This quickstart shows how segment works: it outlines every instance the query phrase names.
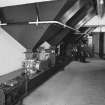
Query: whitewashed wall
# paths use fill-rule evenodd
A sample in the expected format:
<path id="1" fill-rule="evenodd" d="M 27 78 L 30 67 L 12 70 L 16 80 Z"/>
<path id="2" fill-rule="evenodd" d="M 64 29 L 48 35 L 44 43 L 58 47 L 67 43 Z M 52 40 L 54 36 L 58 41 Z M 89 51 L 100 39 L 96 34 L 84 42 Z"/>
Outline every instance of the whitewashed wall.
<path id="1" fill-rule="evenodd" d="M 27 50 L 21 45 L 13 38 L 6 32 L 0 27 L 0 76 L 14 71 L 20 69 L 22 67 L 22 63 L 25 58 L 24 52 Z"/>

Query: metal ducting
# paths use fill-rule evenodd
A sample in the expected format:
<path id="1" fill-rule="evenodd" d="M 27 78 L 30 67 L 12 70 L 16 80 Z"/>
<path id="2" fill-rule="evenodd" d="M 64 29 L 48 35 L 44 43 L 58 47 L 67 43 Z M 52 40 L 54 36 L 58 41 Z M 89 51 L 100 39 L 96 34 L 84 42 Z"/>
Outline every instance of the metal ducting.
<path id="1" fill-rule="evenodd" d="M 63 13 L 65 14 L 61 17 L 60 21 L 64 23 L 66 23 L 75 13 L 76 15 L 76 12 L 80 9 L 82 5 L 80 5 L 80 0 L 79 0 L 75 3 L 74 4 L 74 5 L 65 12 L 67 13 Z"/>
<path id="2" fill-rule="evenodd" d="M 91 18 L 95 16 L 95 12 L 93 7 L 89 8 L 89 10 L 87 12 L 86 16 L 78 22 L 75 26 L 76 29 L 79 29 L 80 27 L 84 27 L 82 26 L 86 24 L 84 23 L 87 23 Z"/>

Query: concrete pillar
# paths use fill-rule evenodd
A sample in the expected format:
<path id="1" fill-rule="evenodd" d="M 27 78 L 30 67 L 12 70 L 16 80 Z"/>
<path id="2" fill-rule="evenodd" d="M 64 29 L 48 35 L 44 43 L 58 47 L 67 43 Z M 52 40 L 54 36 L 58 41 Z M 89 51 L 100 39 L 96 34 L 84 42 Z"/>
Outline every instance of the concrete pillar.
<path id="1" fill-rule="evenodd" d="M 94 56 L 98 56 L 97 55 L 99 56 L 99 33 L 95 32 L 91 34 L 93 34 L 92 44 Z"/>
<path id="2" fill-rule="evenodd" d="M 99 54 L 100 58 L 103 58 L 104 52 L 104 34 L 105 33 L 101 32 L 99 34 Z"/>

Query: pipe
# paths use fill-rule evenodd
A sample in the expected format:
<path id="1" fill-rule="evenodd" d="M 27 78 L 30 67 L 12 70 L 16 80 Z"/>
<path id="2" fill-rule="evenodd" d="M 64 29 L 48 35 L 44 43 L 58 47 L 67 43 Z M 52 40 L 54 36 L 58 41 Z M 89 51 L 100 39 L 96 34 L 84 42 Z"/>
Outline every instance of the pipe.
<path id="1" fill-rule="evenodd" d="M 8 24 L 6 23 L 0 23 L 0 26 L 6 26 Z"/>
<path id="2" fill-rule="evenodd" d="M 68 28 L 73 30 L 79 32 L 78 30 L 67 25 L 57 21 L 38 21 L 34 22 L 29 22 L 29 24 L 37 24 L 35 25 L 42 24 L 55 24 L 53 23 L 58 24 L 64 27 L 64 28 Z"/>
<path id="3" fill-rule="evenodd" d="M 33 22 L 28 22 L 29 26 L 31 24 L 36 24 L 37 27 L 39 23 L 40 24 L 55 24 L 53 23 L 58 24 L 64 27 L 65 28 L 67 28 L 75 31 L 82 35 L 87 33 L 82 33 L 78 30 L 63 23 L 58 21 L 31 21 Z M 4 26 L 9 25 L 8 23 L 0 23 L 0 26 Z M 15 24 L 16 24 L 16 23 L 15 22 Z M 24 24 L 24 23 L 23 22 L 23 24 Z"/>
<path id="4" fill-rule="evenodd" d="M 37 24 L 35 25 L 42 24 L 49 24 L 47 23 L 51 24 L 55 24 L 53 23 L 58 24 L 64 27 L 64 28 L 68 28 L 73 30 L 77 32 L 82 35 L 87 34 L 86 32 L 82 33 L 78 30 L 65 24 L 58 21 L 38 21 L 34 22 L 29 22 L 29 24 Z"/>

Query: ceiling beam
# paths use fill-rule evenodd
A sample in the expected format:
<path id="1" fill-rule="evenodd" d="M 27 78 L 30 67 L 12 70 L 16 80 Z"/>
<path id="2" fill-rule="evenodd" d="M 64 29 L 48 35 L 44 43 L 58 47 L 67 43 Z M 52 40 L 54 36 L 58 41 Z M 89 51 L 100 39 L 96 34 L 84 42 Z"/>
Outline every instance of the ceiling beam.
<path id="1" fill-rule="evenodd" d="M 4 16 L 4 14 L 1 8 L 0 9 L 0 19 L 1 23 L 7 22 L 6 21 L 6 20 Z"/>
<path id="2" fill-rule="evenodd" d="M 103 17 L 104 13 L 104 0 L 97 0 L 97 7 L 98 15 L 101 19 Z"/>

